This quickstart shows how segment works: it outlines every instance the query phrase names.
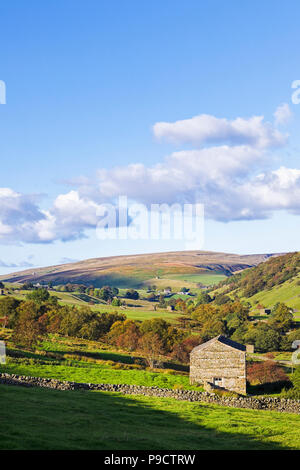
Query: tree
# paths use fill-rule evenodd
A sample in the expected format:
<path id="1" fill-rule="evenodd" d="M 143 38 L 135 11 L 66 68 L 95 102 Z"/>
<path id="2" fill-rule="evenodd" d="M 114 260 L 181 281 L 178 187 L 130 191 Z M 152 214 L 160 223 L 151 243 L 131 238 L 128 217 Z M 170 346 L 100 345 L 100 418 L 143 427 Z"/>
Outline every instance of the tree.
<path id="1" fill-rule="evenodd" d="M 225 304 L 232 301 L 231 300 L 230 297 L 224 294 L 218 294 L 214 299 L 215 304 L 220 306 Z"/>
<path id="2" fill-rule="evenodd" d="M 212 302 L 212 298 L 210 296 L 207 292 L 202 292 L 197 296 L 196 305 L 197 306 L 202 304 L 206 304 Z"/>
<path id="3" fill-rule="evenodd" d="M 49 300 L 50 295 L 47 289 L 43 288 L 39 288 L 26 295 L 28 296 L 25 297 L 29 300 L 32 300 L 37 303 L 40 304 Z"/>
<path id="4" fill-rule="evenodd" d="M 99 294 L 99 298 L 107 302 L 112 300 L 114 298 L 115 294 L 110 286 L 105 286 L 101 288 Z"/>
<path id="5" fill-rule="evenodd" d="M 139 294 L 136 290 L 132 289 L 130 289 L 126 291 L 125 297 L 129 299 L 136 300 L 140 299 L 139 298 Z"/>
<path id="6" fill-rule="evenodd" d="M 271 327 L 275 328 L 278 332 L 283 333 L 288 331 L 291 327 L 293 323 L 293 313 L 292 313 L 290 308 L 288 307 L 283 303 L 278 303 L 273 310 L 270 318 L 268 323 Z"/>
<path id="7" fill-rule="evenodd" d="M 257 362 L 251 365 L 247 369 L 247 375 L 248 381 L 252 384 L 262 384 L 278 382 L 287 382 L 289 379 L 281 367 L 277 365 L 274 361 L 269 360 L 267 361 Z"/>
<path id="8" fill-rule="evenodd" d="M 245 323 L 243 323 L 235 330 L 231 336 L 231 339 L 236 342 L 244 344 L 246 343 L 245 338 L 245 336 L 248 331 L 248 325 Z"/>
<path id="9" fill-rule="evenodd" d="M 155 364 L 155 361 L 160 359 L 160 355 L 164 353 L 164 347 L 163 342 L 157 334 L 153 334 L 150 332 L 145 334 L 140 338 L 139 343 L 139 347 L 146 359 L 150 368 L 154 368 Z"/>
<path id="10" fill-rule="evenodd" d="M 140 328 L 138 322 L 134 320 L 127 320 L 123 321 L 118 321 L 113 324 L 108 334 L 108 340 L 118 347 L 132 351 L 137 350 L 141 336 Z"/>
<path id="11" fill-rule="evenodd" d="M 20 301 L 13 297 L 5 297 L 1 299 L 0 300 L 0 317 L 8 317 L 8 327 L 13 328 L 16 321 L 17 315 L 17 307 L 19 306 L 20 302 Z"/>
<path id="12" fill-rule="evenodd" d="M 207 341 L 219 335 L 222 335 L 226 333 L 226 329 L 225 322 L 221 319 L 212 317 L 212 318 L 206 321 L 203 325 L 201 329 L 200 335 L 203 340 Z"/>
<path id="13" fill-rule="evenodd" d="M 199 326 L 203 326 L 206 321 L 210 321 L 212 317 L 213 318 L 216 318 L 218 315 L 218 308 L 215 306 L 211 304 L 202 304 L 198 306 L 197 306 L 191 315 L 193 319 L 199 323 Z"/>
<path id="14" fill-rule="evenodd" d="M 84 338 L 93 340 L 97 340 L 101 337 L 108 333 L 112 325 L 117 321 L 123 321 L 126 319 L 125 315 L 118 314 L 117 312 L 113 313 L 108 313 L 104 312 L 100 314 L 94 312 L 88 307 L 83 307 L 79 308 L 73 307 L 69 308 L 64 311 L 60 323 L 60 333 L 69 336 Z"/>
<path id="15" fill-rule="evenodd" d="M 161 318 L 151 318 L 153 319 L 145 320 L 143 321 L 140 328 L 142 334 L 145 335 L 149 333 L 150 334 L 155 335 L 159 338 L 163 345 L 166 350 L 167 345 L 167 341 L 168 327 L 171 326 L 168 322 Z"/>
<path id="16" fill-rule="evenodd" d="M 159 307 L 161 308 L 165 308 L 167 305 L 167 301 L 166 303 L 165 298 L 163 294 L 160 294 L 159 297 Z"/>
<path id="17" fill-rule="evenodd" d="M 42 335 L 45 333 L 44 329 L 44 325 L 43 321 L 40 321 L 39 309 L 36 303 L 31 301 L 22 302 L 18 308 L 18 315 L 15 326 L 14 325 L 13 339 L 17 344 L 30 349 L 34 348 L 38 344 L 41 339 Z"/>
<path id="18" fill-rule="evenodd" d="M 203 342 L 202 338 L 198 336 L 191 336 L 184 339 L 184 340 L 180 342 L 175 344 L 171 355 L 173 359 L 186 364 L 189 363 L 190 357 L 190 353 L 193 348 L 197 346 Z"/>
<path id="19" fill-rule="evenodd" d="M 279 349 L 281 337 L 280 333 L 266 324 L 262 323 L 258 325 L 250 327 L 247 332 L 244 336 L 245 342 L 254 345 L 256 351 L 261 352 L 275 351 Z"/>

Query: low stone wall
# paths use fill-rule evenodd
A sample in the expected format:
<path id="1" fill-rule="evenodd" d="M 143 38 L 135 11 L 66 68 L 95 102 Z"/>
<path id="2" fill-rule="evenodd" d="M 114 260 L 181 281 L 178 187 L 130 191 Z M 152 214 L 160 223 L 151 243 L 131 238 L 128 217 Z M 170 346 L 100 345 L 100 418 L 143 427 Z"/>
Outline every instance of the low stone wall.
<path id="1" fill-rule="evenodd" d="M 116 392 L 127 395 L 135 395 L 152 396 L 166 398 L 171 398 L 193 402 L 203 402 L 230 407 L 260 410 L 274 410 L 279 412 L 283 412 L 300 414 L 300 400 L 294 400 L 275 397 L 262 397 L 258 398 L 250 397 L 232 397 L 220 396 L 212 393 L 189 390 L 179 390 L 163 389 L 156 387 L 151 387 L 121 384 L 122 385 L 112 384 L 92 384 L 61 381 L 53 379 L 22 376 L 0 373 L 0 384 L 13 385 L 31 387 L 41 387 L 59 390 L 94 390 L 108 392 Z"/>

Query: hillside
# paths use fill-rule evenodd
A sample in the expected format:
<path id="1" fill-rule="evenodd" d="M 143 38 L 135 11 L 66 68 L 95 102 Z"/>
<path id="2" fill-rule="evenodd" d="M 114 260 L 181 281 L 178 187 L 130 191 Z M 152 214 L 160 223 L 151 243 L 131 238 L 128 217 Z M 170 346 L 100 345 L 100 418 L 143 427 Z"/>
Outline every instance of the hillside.
<path id="1" fill-rule="evenodd" d="M 33 268 L 3 276 L 0 276 L 0 280 L 8 282 L 17 282 L 22 283 L 26 281 L 41 282 L 51 282 L 55 284 L 74 283 L 84 283 L 89 285 L 98 286 L 106 284 L 122 287 L 140 287 L 146 284 L 155 284 L 160 287 L 160 283 L 166 285 L 166 280 L 175 287 L 188 283 L 192 284 L 201 283 L 205 285 L 211 285 L 236 272 L 255 266 L 271 257 L 278 256 L 270 254 L 242 255 L 203 251 L 185 251 L 175 252 L 95 258 L 78 262 L 34 269 Z"/>
<path id="2" fill-rule="evenodd" d="M 267 260 L 266 262 L 247 270 L 221 282 L 213 292 L 216 293 L 224 293 L 230 296 L 237 296 L 248 301 L 254 306 L 260 304 L 266 307 L 272 307 L 278 302 L 283 302 L 295 309 L 300 310 L 300 252 L 290 253 Z"/>

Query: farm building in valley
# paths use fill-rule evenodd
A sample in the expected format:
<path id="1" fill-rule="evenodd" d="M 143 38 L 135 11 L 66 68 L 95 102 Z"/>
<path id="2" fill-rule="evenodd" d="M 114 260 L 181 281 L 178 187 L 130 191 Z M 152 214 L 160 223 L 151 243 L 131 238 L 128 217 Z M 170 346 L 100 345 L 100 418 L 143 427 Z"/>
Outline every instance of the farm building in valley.
<path id="1" fill-rule="evenodd" d="M 246 347 L 220 335 L 207 342 L 195 347 L 191 352 L 190 357 L 190 380 L 191 384 L 200 383 L 213 387 L 221 388 L 242 394 L 246 394 Z"/>
<path id="2" fill-rule="evenodd" d="M 270 315 L 271 313 L 271 309 L 266 308 L 263 308 L 259 309 L 260 316 L 261 315 Z"/>

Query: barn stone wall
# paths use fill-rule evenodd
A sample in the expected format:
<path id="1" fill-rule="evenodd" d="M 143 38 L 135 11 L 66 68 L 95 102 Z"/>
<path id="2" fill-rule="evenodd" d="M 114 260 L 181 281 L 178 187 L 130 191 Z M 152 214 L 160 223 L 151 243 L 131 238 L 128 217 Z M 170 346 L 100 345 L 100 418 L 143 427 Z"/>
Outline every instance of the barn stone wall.
<path id="1" fill-rule="evenodd" d="M 241 351 L 218 341 L 216 341 L 199 350 L 196 348 L 191 352 L 190 359 L 190 383 L 214 384 L 214 378 L 222 378 L 222 388 L 242 394 L 246 394 L 246 356 L 245 351 Z"/>

